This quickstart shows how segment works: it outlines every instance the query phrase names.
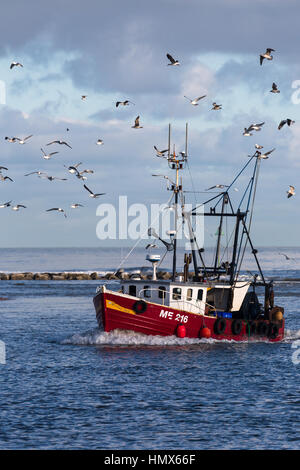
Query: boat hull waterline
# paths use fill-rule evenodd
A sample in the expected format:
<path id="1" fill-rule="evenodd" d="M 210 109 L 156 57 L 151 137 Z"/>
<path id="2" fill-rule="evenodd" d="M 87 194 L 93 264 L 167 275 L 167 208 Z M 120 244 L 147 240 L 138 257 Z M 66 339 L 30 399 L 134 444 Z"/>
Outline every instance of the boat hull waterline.
<path id="1" fill-rule="evenodd" d="M 96 312 L 96 316 L 99 327 L 103 327 L 105 332 L 109 332 L 116 329 L 129 330 L 148 335 L 172 336 L 174 335 L 183 338 L 199 338 L 208 337 L 218 340 L 224 340 L 245 341 L 258 340 L 274 342 L 282 341 L 284 337 L 284 319 L 277 321 L 272 321 L 263 319 L 255 320 L 249 320 L 215 317 L 193 313 L 183 310 L 134 298 L 113 291 L 109 291 L 104 288 L 93 299 Z"/>

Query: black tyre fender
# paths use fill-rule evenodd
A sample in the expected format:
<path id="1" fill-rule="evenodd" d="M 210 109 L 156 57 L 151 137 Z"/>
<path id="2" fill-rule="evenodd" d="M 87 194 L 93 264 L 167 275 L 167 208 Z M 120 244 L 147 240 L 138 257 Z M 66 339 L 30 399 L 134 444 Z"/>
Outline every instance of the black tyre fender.
<path id="1" fill-rule="evenodd" d="M 270 323 L 269 327 L 268 336 L 270 339 L 274 339 L 278 336 L 279 332 L 279 325 L 275 323 Z"/>
<path id="2" fill-rule="evenodd" d="M 140 314 L 144 313 L 147 309 L 147 304 L 146 302 L 142 300 L 139 300 L 134 303 L 132 308 L 135 312 L 136 314 Z"/>
<path id="3" fill-rule="evenodd" d="M 233 335 L 239 335 L 241 333 L 242 327 L 243 325 L 241 320 L 239 319 L 234 319 L 231 326 L 231 331 Z"/>
<path id="4" fill-rule="evenodd" d="M 268 336 L 269 330 L 269 326 L 266 322 L 262 321 L 263 322 L 259 322 L 257 328 L 257 333 L 262 336 Z"/>
<path id="5" fill-rule="evenodd" d="M 226 328 L 226 320 L 224 318 L 220 317 L 221 318 L 217 318 L 214 324 L 214 333 L 218 335 L 224 333 L 224 332 Z"/>

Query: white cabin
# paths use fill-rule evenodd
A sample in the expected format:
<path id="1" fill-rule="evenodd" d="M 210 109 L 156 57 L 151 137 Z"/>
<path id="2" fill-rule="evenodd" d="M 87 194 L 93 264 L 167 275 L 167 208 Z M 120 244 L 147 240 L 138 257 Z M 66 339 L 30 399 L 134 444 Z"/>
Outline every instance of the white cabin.
<path id="1" fill-rule="evenodd" d="M 213 312 L 218 311 L 227 311 L 229 298 L 231 287 L 229 284 L 215 283 L 194 283 L 174 282 L 167 280 L 143 280 L 135 279 L 123 280 L 121 284 L 122 293 L 136 298 L 155 303 L 194 313 L 203 314 L 207 311 Z M 241 281 L 236 283 L 233 296 L 231 311 L 239 311 L 250 284 Z"/>

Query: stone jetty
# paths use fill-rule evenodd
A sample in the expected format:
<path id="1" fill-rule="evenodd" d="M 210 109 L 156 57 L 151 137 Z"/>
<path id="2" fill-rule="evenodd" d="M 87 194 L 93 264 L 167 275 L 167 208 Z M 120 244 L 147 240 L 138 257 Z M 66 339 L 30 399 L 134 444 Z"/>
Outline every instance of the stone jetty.
<path id="1" fill-rule="evenodd" d="M 77 272 L 40 272 L 36 273 L 32 272 L 16 272 L 8 273 L 0 272 L 0 280 L 9 281 L 7 280 L 18 281 L 36 280 L 39 281 L 56 281 L 77 280 L 81 281 L 98 280 L 112 280 L 129 279 L 137 274 L 128 274 L 121 271 L 116 273 L 112 273 L 100 274 L 96 272 L 89 273 Z M 157 279 L 170 279 L 171 275 L 170 273 L 162 271 L 157 273 Z M 139 278 L 146 280 L 152 278 L 152 274 L 142 274 Z"/>

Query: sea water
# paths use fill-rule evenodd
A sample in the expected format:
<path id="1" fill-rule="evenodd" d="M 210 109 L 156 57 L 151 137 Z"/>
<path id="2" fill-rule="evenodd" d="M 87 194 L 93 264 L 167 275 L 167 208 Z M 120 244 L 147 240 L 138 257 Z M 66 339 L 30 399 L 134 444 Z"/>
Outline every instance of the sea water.
<path id="1" fill-rule="evenodd" d="M 285 307 L 286 333 L 284 341 L 278 344 L 259 341 L 241 343 L 171 337 L 146 336 L 130 332 L 115 331 L 107 333 L 97 327 L 92 299 L 98 285 L 105 283 L 109 289 L 119 289 L 118 281 L 0 281 L 0 328 L 0 340 L 5 346 L 5 362 L 0 364 L 0 449 L 7 449 L 234 449 L 299 449 L 299 399 L 300 343 L 300 249 L 260 249 L 261 264 L 267 278 L 275 278 L 275 303 Z M 19 249 L 1 250 L 1 271 L 94 271 L 103 272 L 115 270 L 127 250 L 71 249 Z M 140 250 L 123 266 L 132 267 L 144 265 L 145 250 Z M 256 268 L 251 259 L 247 257 L 248 268 L 241 275 L 250 277 Z M 283 252 L 293 259 L 287 260 L 278 252 Z"/>

